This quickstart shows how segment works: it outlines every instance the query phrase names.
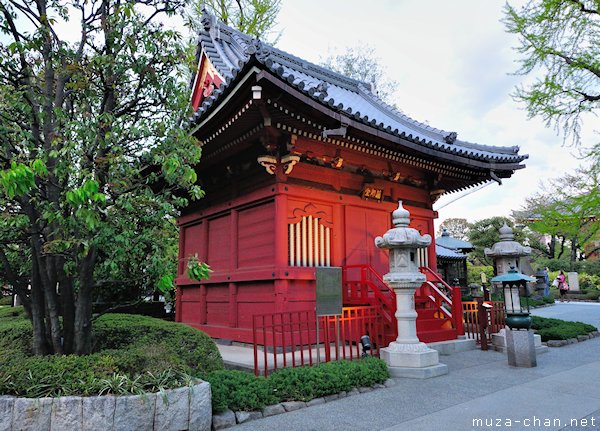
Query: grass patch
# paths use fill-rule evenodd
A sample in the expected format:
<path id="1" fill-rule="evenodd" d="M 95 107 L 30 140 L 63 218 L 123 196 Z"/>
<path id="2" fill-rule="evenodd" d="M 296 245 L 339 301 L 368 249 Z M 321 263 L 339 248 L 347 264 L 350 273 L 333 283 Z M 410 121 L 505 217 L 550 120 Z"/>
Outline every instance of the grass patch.
<path id="1" fill-rule="evenodd" d="M 532 329 L 541 336 L 542 341 L 555 340 L 564 340 L 577 337 L 579 335 L 586 335 L 597 330 L 597 328 L 592 325 L 580 322 L 574 322 L 551 318 L 546 318 L 538 316 L 532 316 Z"/>

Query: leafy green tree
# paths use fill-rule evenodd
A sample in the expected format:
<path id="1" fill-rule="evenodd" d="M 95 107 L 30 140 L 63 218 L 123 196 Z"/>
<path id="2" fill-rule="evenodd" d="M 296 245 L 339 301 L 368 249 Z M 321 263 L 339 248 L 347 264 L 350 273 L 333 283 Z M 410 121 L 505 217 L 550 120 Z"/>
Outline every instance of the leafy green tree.
<path id="1" fill-rule="evenodd" d="M 115 278 L 128 271 L 151 268 L 144 259 L 162 251 L 147 248 L 153 243 L 151 238 L 169 217 L 176 216 L 176 207 L 202 195 L 192 165 L 199 161 L 200 148 L 180 125 L 189 114 L 189 89 L 178 68 L 185 52 L 179 33 L 163 28 L 162 17 L 181 12 L 184 0 L 34 0 L 0 0 L 0 138 L 0 232 L 11 229 L 15 237 L 7 243 L 0 241 L 0 263 L 12 285 L 19 286 L 25 269 L 30 290 L 17 290 L 29 310 L 32 322 L 35 354 L 89 353 L 91 349 L 92 298 L 94 289 L 113 269 Z M 157 235 L 154 241 L 159 247 L 161 238 Z"/>
<path id="2" fill-rule="evenodd" d="M 468 236 L 468 227 L 469 225 L 466 219 L 462 218 L 450 218 L 445 220 L 440 224 L 437 235 L 438 237 L 441 236 L 445 228 L 451 237 L 462 240 L 467 240 Z"/>
<path id="3" fill-rule="evenodd" d="M 217 17 L 220 21 L 245 33 L 262 40 L 274 42 L 277 38 L 279 34 L 273 34 L 273 28 L 276 24 L 276 20 L 281 8 L 281 0 L 196 0 L 192 5 L 190 17 L 191 27 L 197 31 L 200 29 L 200 19 L 204 8 Z"/>
<path id="4" fill-rule="evenodd" d="M 579 140 L 583 114 L 596 112 L 600 104 L 600 4 L 597 0 L 531 0 L 519 8 L 507 4 L 505 10 L 505 23 L 508 31 L 518 35 L 520 39 L 520 45 L 517 49 L 522 54 L 520 74 L 541 73 L 540 77 L 531 85 L 517 90 L 516 97 L 525 103 L 530 117 L 539 116 L 565 134 L 565 139 L 571 134 L 577 144 Z"/>
<path id="5" fill-rule="evenodd" d="M 505 224 L 513 229 L 514 241 L 528 245 L 535 249 L 542 247 L 535 239 L 528 235 L 521 226 L 516 226 L 510 218 L 499 216 L 479 220 L 473 223 L 469 224 L 468 235 L 468 240 L 474 245 L 474 251 L 470 253 L 471 258 L 485 265 L 493 265 L 492 260 L 486 257 L 484 253 L 484 248 L 491 248 L 495 242 L 500 241 L 499 229 Z"/>
<path id="6" fill-rule="evenodd" d="M 321 61 L 321 65 L 334 71 L 351 78 L 371 84 L 379 98 L 391 105 L 394 106 L 393 96 L 398 83 L 386 75 L 385 67 L 381 63 L 381 59 L 374 55 L 375 50 L 371 47 L 367 45 L 361 45 L 357 47 L 348 47 L 341 52 L 331 52 L 325 59 Z"/>
<path id="7" fill-rule="evenodd" d="M 528 198 L 523 209 L 514 215 L 519 218 L 533 230 L 559 241 L 560 248 L 556 254 L 553 245 L 555 241 L 550 243 L 549 257 L 560 259 L 566 250 L 565 246 L 568 242 L 570 251 L 569 256 L 570 261 L 574 262 L 581 256 L 586 245 L 597 239 L 600 232 L 600 222 L 597 217 L 600 212 L 600 193 L 598 189 L 600 178 L 600 173 L 595 167 L 587 168 L 580 167 L 573 173 L 568 173 L 558 179 L 550 180 L 542 190 Z"/>

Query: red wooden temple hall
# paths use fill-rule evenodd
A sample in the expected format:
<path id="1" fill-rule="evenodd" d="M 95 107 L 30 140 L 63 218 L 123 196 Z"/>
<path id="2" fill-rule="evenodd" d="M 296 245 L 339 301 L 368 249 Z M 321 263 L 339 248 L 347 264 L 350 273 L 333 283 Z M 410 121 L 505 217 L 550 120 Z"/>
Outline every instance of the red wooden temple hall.
<path id="1" fill-rule="evenodd" d="M 204 154 L 196 170 L 207 197 L 189 205 L 179 218 L 180 242 L 176 319 L 204 331 L 213 337 L 252 343 L 252 315 L 315 308 L 315 266 L 358 266 L 374 276 L 388 272 L 387 254 L 374 246 L 374 238 L 391 228 L 391 214 L 400 199 L 411 214 L 411 227 L 434 236 L 432 204 L 442 195 L 466 189 L 493 179 L 499 182 L 524 166 L 518 147 L 488 146 L 461 141 L 454 132 L 444 131 L 416 121 L 382 102 L 367 83 L 351 79 L 268 45 L 227 26 L 205 12 L 198 44 L 198 71 L 193 86 L 192 103 L 195 110 L 188 129 L 200 140 Z M 185 277 L 185 258 L 196 255 L 214 269 L 210 279 L 200 283 Z M 445 330 L 417 322 L 420 339 L 427 341 L 455 338 L 451 322 L 445 322 Z M 434 244 L 418 256 L 420 266 L 435 280 L 436 254 Z M 417 303 L 428 305 L 428 293 L 417 290 Z"/>

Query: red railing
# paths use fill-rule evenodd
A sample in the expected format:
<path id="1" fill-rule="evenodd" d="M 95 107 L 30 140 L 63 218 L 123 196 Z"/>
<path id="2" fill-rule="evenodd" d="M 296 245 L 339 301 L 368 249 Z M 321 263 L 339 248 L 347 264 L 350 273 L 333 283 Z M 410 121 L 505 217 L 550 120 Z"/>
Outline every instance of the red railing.
<path id="1" fill-rule="evenodd" d="M 387 342 L 394 340 L 397 336 L 397 326 L 395 317 L 396 307 L 395 296 L 393 290 L 389 288 L 378 273 L 369 265 L 350 265 L 343 267 L 343 298 L 344 304 L 359 305 L 369 305 L 379 308 L 385 323 L 384 327 Z M 457 335 L 464 335 L 463 316 L 460 288 L 450 286 L 436 273 L 428 267 L 419 267 L 420 271 L 426 276 L 426 282 L 417 290 L 417 295 L 427 300 L 429 305 L 437 310 L 439 318 L 450 321 Z"/>
<path id="2" fill-rule="evenodd" d="M 462 316 L 463 314 L 463 309 L 461 297 L 461 289 L 457 286 L 452 287 L 443 280 L 441 276 L 428 267 L 420 267 L 419 269 L 426 277 L 426 282 L 420 287 L 421 295 L 427 297 L 430 301 L 442 314 L 445 318 L 450 319 L 458 335 L 463 335 L 465 334 Z"/>
<path id="3" fill-rule="evenodd" d="M 343 359 L 352 360 L 362 357 L 360 338 L 365 335 L 369 335 L 371 342 L 371 350 L 366 354 L 379 356 L 379 350 L 383 344 L 383 323 L 375 307 L 343 307 L 341 316 L 323 316 L 317 317 L 314 310 L 253 315 L 254 371 L 257 376 L 262 373 L 266 378 L 270 371 L 283 367 L 311 366 L 316 363 Z"/>
<path id="4" fill-rule="evenodd" d="M 369 265 L 349 265 L 343 267 L 342 277 L 343 293 L 343 303 L 351 305 L 369 305 L 377 308 L 381 314 L 384 322 L 384 329 L 386 337 L 386 343 L 393 340 L 397 337 L 397 327 L 395 315 L 396 309 L 396 299 L 393 290 L 386 284 L 378 273 Z"/>
<path id="5" fill-rule="evenodd" d="M 504 303 L 500 301 L 485 301 L 482 303 L 488 305 L 485 309 L 485 319 L 482 323 L 478 307 L 478 303 L 475 301 L 463 302 L 465 335 L 470 339 L 475 339 L 478 345 L 482 343 L 482 332 L 489 343 L 492 341 L 492 335 L 498 332 L 505 327 L 505 318 Z"/>

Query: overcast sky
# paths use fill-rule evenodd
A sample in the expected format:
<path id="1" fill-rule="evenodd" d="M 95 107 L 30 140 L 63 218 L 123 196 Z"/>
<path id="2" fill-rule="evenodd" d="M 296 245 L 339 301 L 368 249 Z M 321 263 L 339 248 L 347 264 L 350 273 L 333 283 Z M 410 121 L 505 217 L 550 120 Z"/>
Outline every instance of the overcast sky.
<path id="1" fill-rule="evenodd" d="M 510 211 L 521 206 L 525 198 L 535 192 L 541 180 L 558 176 L 580 164 L 576 150 L 563 144 L 563 139 L 537 119 L 528 120 L 522 105 L 512 100 L 510 94 L 517 85 L 526 81 L 524 77 L 511 75 L 518 67 L 518 54 L 511 48 L 518 45 L 516 36 L 507 34 L 501 21 L 504 1 L 494 0 L 403 0 L 372 0 L 368 2 L 353 0 L 284 0 L 277 27 L 282 33 L 277 45 L 281 49 L 313 62 L 319 62 L 329 51 L 362 44 L 370 45 L 385 67 L 387 74 L 399 84 L 395 97 L 396 104 L 407 115 L 441 129 L 457 132 L 460 139 L 482 144 L 506 146 L 519 145 L 521 154 L 529 154 L 525 169 L 517 172 L 500 186 L 495 183 L 443 206 L 460 195 L 451 194 L 439 200 L 433 208 L 440 210 L 437 225 L 447 218 L 460 217 L 473 221 L 498 215 L 510 215 Z M 592 131 L 600 129 L 600 124 L 587 121 L 584 132 L 591 137 Z"/>

